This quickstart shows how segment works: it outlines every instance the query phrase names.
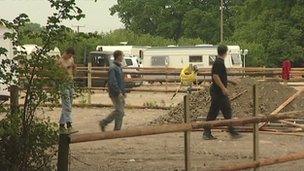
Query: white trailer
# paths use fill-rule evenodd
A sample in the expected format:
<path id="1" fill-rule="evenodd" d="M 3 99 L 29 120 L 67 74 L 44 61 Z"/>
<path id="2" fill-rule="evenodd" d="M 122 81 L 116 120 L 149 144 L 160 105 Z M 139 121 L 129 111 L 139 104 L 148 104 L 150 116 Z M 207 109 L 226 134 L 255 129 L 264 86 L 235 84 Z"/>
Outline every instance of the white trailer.
<path id="1" fill-rule="evenodd" d="M 180 47 L 172 47 L 174 46 L 166 47 L 156 47 L 147 49 L 144 53 L 143 63 L 143 67 L 165 67 L 166 65 L 171 68 L 182 68 L 187 65 L 191 64 L 196 65 L 200 68 L 211 68 L 214 61 L 217 55 L 217 46 L 209 45 L 196 45 L 198 46 Z M 241 55 L 239 46 L 228 46 L 228 54 L 225 60 L 225 64 L 227 68 L 241 68 L 242 64 Z"/>
<path id="2" fill-rule="evenodd" d="M 17 48 L 18 51 L 22 51 L 26 53 L 28 58 L 29 58 L 30 60 L 31 56 L 30 54 L 37 51 L 38 50 L 42 48 L 42 47 L 39 46 L 35 44 L 26 44 L 21 46 L 23 47 L 22 49 L 19 45 Z M 61 56 L 61 52 L 60 52 L 59 48 L 55 47 L 54 49 L 49 51 L 47 54 L 50 56 L 54 56 L 59 57 Z"/>
<path id="3" fill-rule="evenodd" d="M 5 26 L 0 23 L 0 47 L 5 48 L 7 51 L 6 56 L 4 55 L 0 55 L 0 62 L 5 59 L 12 59 L 14 54 L 13 53 L 13 46 L 12 42 L 8 39 L 4 39 L 4 33 L 8 32 L 12 32 L 10 30 L 5 27 Z M 0 81 L 0 95 L 9 95 L 8 86 L 3 84 Z M 9 71 L 10 69 L 9 65 L 6 69 L 6 71 Z"/>

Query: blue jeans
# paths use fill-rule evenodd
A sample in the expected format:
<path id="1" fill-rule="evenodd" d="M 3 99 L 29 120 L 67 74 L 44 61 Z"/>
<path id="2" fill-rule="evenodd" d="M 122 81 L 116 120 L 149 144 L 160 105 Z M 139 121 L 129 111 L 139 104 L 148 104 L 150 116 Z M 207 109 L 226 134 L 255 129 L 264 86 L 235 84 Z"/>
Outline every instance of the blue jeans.
<path id="1" fill-rule="evenodd" d="M 63 90 L 62 89 L 61 96 L 62 107 L 61 116 L 59 122 L 61 124 L 65 124 L 72 121 L 71 115 L 72 109 L 73 98 L 74 90 L 72 86 L 70 86 Z"/>

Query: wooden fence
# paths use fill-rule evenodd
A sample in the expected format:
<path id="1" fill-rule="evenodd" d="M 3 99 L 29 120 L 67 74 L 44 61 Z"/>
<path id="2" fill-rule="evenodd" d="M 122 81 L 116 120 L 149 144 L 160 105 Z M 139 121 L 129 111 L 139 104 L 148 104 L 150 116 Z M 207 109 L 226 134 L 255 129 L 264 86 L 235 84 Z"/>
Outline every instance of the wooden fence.
<path id="1" fill-rule="evenodd" d="M 127 83 L 140 85 L 144 82 L 148 82 L 152 83 L 157 82 L 164 83 L 165 86 L 164 89 L 138 88 L 131 88 L 130 91 L 149 92 L 170 92 L 172 93 L 177 91 L 168 88 L 172 85 L 168 84 L 174 82 L 179 84 L 180 80 L 179 76 L 180 74 L 181 68 L 157 67 L 152 68 L 130 67 L 126 67 L 124 73 L 130 76 L 124 79 Z M 87 101 L 90 106 L 91 104 L 91 91 L 98 90 L 107 90 L 106 83 L 108 79 L 108 67 L 93 67 L 90 62 L 87 67 L 77 67 L 77 73 L 75 79 L 85 84 L 85 88 L 89 90 L 87 97 Z M 228 76 L 241 77 L 247 76 L 256 77 L 261 77 L 265 81 L 284 81 L 280 78 L 281 72 L 281 68 L 250 67 L 246 68 L 228 68 Z M 301 77 L 304 76 L 304 68 L 292 68 L 291 72 L 292 78 L 288 82 L 304 82 L 304 78 Z M 211 82 L 210 68 L 203 69 L 199 69 L 197 83 L 207 82 Z M 92 83 L 97 81 L 101 82 L 104 82 L 104 85 L 97 86 Z M 229 83 L 236 84 L 233 80 L 229 79 Z M 184 89 L 178 92 L 186 92 Z M 197 89 L 201 89 L 199 86 Z"/>
<path id="2" fill-rule="evenodd" d="M 213 128 L 223 126 L 229 126 L 231 125 L 236 126 L 249 124 L 253 124 L 253 156 L 254 162 L 247 164 L 243 164 L 236 166 L 229 166 L 218 170 L 237 170 L 235 168 L 239 169 L 246 168 L 255 168 L 259 167 L 263 165 L 267 165 L 279 163 L 293 160 L 302 159 L 304 158 L 303 154 L 290 157 L 281 157 L 280 160 L 266 159 L 268 160 L 259 160 L 259 128 L 258 123 L 266 122 L 291 118 L 296 118 L 300 116 L 304 116 L 304 111 L 297 111 L 281 113 L 275 115 L 257 116 L 257 108 L 258 104 L 257 97 L 257 89 L 254 85 L 253 98 L 254 106 L 253 117 L 240 119 L 233 119 L 217 121 L 199 122 L 189 122 L 190 118 L 189 109 L 189 95 L 184 95 L 184 119 L 185 123 L 145 127 L 125 130 L 93 133 L 79 134 L 74 134 L 70 135 L 66 134 L 60 134 L 59 141 L 58 160 L 57 165 L 57 169 L 61 171 L 68 171 L 68 165 L 69 145 L 73 143 L 78 143 L 94 141 L 111 139 L 120 138 L 125 138 L 143 136 L 170 133 L 180 132 L 184 132 L 184 139 L 185 171 L 191 171 L 190 136 L 190 132 L 197 129 L 206 127 Z"/>

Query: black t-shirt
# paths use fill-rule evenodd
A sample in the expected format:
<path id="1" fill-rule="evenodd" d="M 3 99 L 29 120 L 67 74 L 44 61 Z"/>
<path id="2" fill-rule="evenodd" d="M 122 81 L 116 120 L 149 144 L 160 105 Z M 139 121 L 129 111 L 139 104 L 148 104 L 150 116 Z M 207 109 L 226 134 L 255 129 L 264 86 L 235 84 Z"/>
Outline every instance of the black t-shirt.
<path id="1" fill-rule="evenodd" d="M 227 87 L 227 73 L 226 68 L 224 62 L 225 61 L 221 58 L 217 57 L 214 63 L 213 64 L 211 73 L 213 77 L 214 73 L 215 74 L 219 76 L 220 78 L 220 79 L 225 87 Z M 214 92 L 220 94 L 222 94 L 221 88 L 216 84 L 212 76 L 212 87 Z"/>

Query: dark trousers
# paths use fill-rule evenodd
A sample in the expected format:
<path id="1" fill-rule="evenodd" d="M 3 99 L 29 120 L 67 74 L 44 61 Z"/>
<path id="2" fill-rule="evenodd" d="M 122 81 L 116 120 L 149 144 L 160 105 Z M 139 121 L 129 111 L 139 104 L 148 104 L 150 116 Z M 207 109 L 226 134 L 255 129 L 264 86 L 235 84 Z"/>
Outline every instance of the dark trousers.
<path id="1" fill-rule="evenodd" d="M 206 121 L 212 121 L 216 119 L 219 113 L 219 111 L 221 111 L 225 119 L 231 119 L 232 117 L 232 110 L 230 101 L 229 97 L 224 95 L 220 92 L 216 92 L 211 86 L 210 90 L 211 100 L 211 105 L 207 116 Z M 207 134 L 211 134 L 211 129 L 209 128 L 204 128 L 204 132 Z M 230 126 L 228 128 L 230 132 L 235 130 L 234 129 L 234 128 L 231 126 Z"/>

